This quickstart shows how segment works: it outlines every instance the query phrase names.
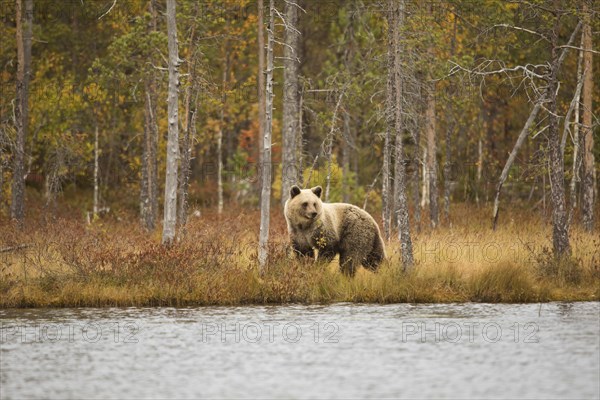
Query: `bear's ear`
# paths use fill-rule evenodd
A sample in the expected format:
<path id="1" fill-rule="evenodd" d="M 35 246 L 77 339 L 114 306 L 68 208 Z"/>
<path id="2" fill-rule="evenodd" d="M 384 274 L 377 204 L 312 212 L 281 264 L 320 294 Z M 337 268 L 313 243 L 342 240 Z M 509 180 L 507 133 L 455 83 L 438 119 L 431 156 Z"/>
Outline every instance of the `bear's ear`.
<path id="1" fill-rule="evenodd" d="M 290 198 L 293 198 L 299 194 L 300 194 L 301 191 L 299 187 L 295 185 L 290 189 Z"/>
<path id="2" fill-rule="evenodd" d="M 316 186 L 311 189 L 314 194 L 318 196 L 320 199 L 322 191 L 322 187 L 320 186 Z"/>

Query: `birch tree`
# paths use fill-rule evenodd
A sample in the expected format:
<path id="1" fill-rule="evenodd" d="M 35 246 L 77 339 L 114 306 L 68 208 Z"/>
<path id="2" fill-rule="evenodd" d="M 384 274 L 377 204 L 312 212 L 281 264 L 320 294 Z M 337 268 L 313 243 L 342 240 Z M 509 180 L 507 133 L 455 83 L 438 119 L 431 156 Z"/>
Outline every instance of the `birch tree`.
<path id="1" fill-rule="evenodd" d="M 176 0 L 167 0 L 167 9 L 168 57 L 169 82 L 168 87 L 168 132 L 167 155 L 164 208 L 164 216 L 162 240 L 163 244 L 171 244 L 175 236 L 177 212 L 177 196 L 179 147 L 178 134 L 178 96 L 179 78 L 178 69 L 179 65 L 176 18 Z"/>
<path id="2" fill-rule="evenodd" d="M 31 57 L 33 10 L 33 0 L 16 0 L 16 26 L 17 60 L 16 92 L 15 111 L 16 140 L 14 147 L 14 157 L 11 210 L 11 218 L 15 219 L 19 224 L 23 224 L 24 216 L 25 186 L 26 171 L 25 160 L 26 151 L 25 147 L 29 126 L 29 109 L 28 105 L 29 85 L 31 74 Z"/>
<path id="3" fill-rule="evenodd" d="M 262 149 L 263 155 L 261 164 L 262 178 L 261 203 L 261 215 L 259 237 L 259 241 L 258 258 L 261 274 L 264 273 L 268 259 L 268 248 L 270 217 L 271 175 L 271 149 L 273 118 L 273 81 L 274 59 L 273 49 L 274 45 L 274 17 L 275 11 L 274 0 L 270 0 L 269 5 L 269 22 L 267 32 L 266 79 L 265 102 L 265 122 Z"/>

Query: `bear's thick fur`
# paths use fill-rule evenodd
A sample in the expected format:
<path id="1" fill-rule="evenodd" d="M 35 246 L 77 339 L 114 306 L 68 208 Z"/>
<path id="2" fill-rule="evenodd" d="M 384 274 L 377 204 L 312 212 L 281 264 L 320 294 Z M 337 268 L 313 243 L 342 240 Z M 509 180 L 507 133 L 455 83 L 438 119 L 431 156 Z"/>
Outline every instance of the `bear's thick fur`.
<path id="1" fill-rule="evenodd" d="M 367 212 L 360 208 L 351 204 L 341 203 L 322 203 L 321 198 L 322 188 L 318 186 L 308 189 L 302 189 L 294 185 L 290 191 L 290 198 L 285 202 L 284 213 L 287 223 L 290 241 L 294 251 L 298 254 L 303 256 L 314 257 L 314 249 L 318 249 L 318 259 L 328 262 L 332 260 L 336 254 L 340 255 L 340 269 L 344 273 L 352 277 L 360 265 L 374 272 L 385 257 L 384 245 L 377 223 Z"/>

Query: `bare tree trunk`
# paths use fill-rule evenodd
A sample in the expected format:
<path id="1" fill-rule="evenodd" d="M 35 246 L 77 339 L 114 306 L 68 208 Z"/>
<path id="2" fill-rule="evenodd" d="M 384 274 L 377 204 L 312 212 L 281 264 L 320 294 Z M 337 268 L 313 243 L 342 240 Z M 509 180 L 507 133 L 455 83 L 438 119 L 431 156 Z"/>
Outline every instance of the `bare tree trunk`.
<path id="1" fill-rule="evenodd" d="M 422 150 L 421 167 L 421 209 L 425 209 L 426 206 L 429 206 L 430 202 L 430 187 L 428 177 L 428 170 L 427 172 L 428 164 L 427 162 L 428 158 L 428 143 L 425 143 Z M 427 136 L 425 139 L 427 140 Z"/>
<path id="2" fill-rule="evenodd" d="M 452 132 L 454 128 L 454 121 L 448 121 L 446 126 L 445 149 L 444 174 L 444 213 L 445 219 L 449 225 L 449 218 L 450 208 L 452 179 L 451 178 L 451 140 Z"/>
<path id="3" fill-rule="evenodd" d="M 266 92 L 265 101 L 265 121 L 263 143 L 262 180 L 261 203 L 261 216 L 259 238 L 259 245 L 258 256 L 260 272 L 264 273 L 268 260 L 268 248 L 270 217 L 271 177 L 271 146 L 272 134 L 273 112 L 273 81 L 274 59 L 273 49 L 274 43 L 274 15 L 275 11 L 274 0 L 270 0 L 269 5 L 269 20 L 267 46 Z"/>
<path id="4" fill-rule="evenodd" d="M 548 82 L 548 92 L 549 128 L 548 130 L 550 173 L 553 230 L 553 252 L 556 258 L 570 253 L 570 248 L 568 231 L 564 179 L 564 163 L 560 147 L 559 123 L 557 113 L 557 95 L 559 63 L 558 33 L 559 29 L 559 17 L 555 16 L 556 20 L 554 26 L 551 37 L 552 43 L 552 56 L 550 76 Z"/>
<path id="5" fill-rule="evenodd" d="M 427 98 L 426 120 L 427 144 L 427 177 L 429 189 L 430 220 L 432 228 L 436 228 L 439 221 L 438 194 L 437 185 L 437 153 L 436 130 L 436 114 L 435 109 L 436 105 L 435 92 L 435 84 L 431 84 L 428 89 Z"/>
<path id="6" fill-rule="evenodd" d="M 577 205 L 577 184 L 580 180 L 581 161 L 582 155 L 580 143 L 579 126 L 581 91 L 582 90 L 577 90 L 574 98 L 574 111 L 573 134 L 573 157 L 572 176 L 570 184 L 570 196 L 568 218 L 568 223 L 570 227 L 574 212 Z M 583 82 L 583 51 L 579 51 L 578 58 L 577 74 L 578 86 L 581 89 Z M 565 117 L 565 127 L 568 127 L 569 120 Z M 583 48 L 583 42 L 584 36 L 582 33 L 581 48 Z"/>
<path id="7" fill-rule="evenodd" d="M 191 170 L 191 166 L 193 143 L 195 135 L 195 126 L 197 101 L 196 68 L 197 58 L 195 52 L 196 45 L 195 40 L 196 25 L 194 24 L 190 33 L 187 64 L 188 66 L 188 84 L 185 91 L 185 113 L 184 136 L 181 145 L 181 158 L 179 180 L 179 191 L 178 198 L 179 202 L 178 211 L 178 219 L 180 226 L 185 227 L 187 220 L 188 202 L 189 182 Z M 196 17 L 198 12 L 198 7 L 196 10 Z"/>
<path id="8" fill-rule="evenodd" d="M 403 125 L 402 116 L 402 103 L 403 99 L 402 84 L 402 58 L 403 54 L 401 42 L 401 36 L 400 31 L 404 23 L 404 0 L 390 0 L 390 5 L 393 11 L 390 25 L 394 27 L 394 64 L 395 114 L 394 124 L 395 132 L 395 177 L 394 181 L 395 207 L 394 211 L 397 219 L 399 240 L 401 245 L 403 270 L 409 270 L 414 264 L 413 253 L 406 190 L 406 182 L 403 145 L 402 140 Z"/>
<path id="9" fill-rule="evenodd" d="M 225 123 L 225 109 L 227 101 L 227 90 L 229 75 L 229 70 L 230 66 L 228 45 L 226 40 L 224 47 L 223 71 L 222 78 L 222 104 L 220 114 L 220 119 L 219 130 L 217 136 L 217 183 L 218 205 L 218 214 L 221 214 L 223 210 L 223 180 L 222 176 L 223 172 L 223 151 L 222 147 L 223 139 L 223 130 Z M 229 22 L 227 22 L 227 26 L 229 26 Z"/>
<path id="10" fill-rule="evenodd" d="M 477 160 L 476 177 L 475 200 L 477 205 L 479 205 L 480 200 L 479 196 L 481 191 L 481 183 L 483 170 L 484 160 L 484 154 L 483 147 L 484 147 L 482 134 L 480 133 L 478 140 L 477 146 L 478 156 Z"/>
<path id="11" fill-rule="evenodd" d="M 303 157 L 304 153 L 303 150 L 304 146 L 303 131 L 303 90 L 300 90 L 299 95 L 298 120 L 298 129 L 296 137 L 297 144 L 296 145 L 298 158 L 297 162 L 298 170 L 298 185 L 302 188 L 304 184 L 303 173 Z"/>
<path id="12" fill-rule="evenodd" d="M 94 187 L 93 198 L 93 219 L 96 219 L 97 217 L 99 206 L 99 178 L 98 180 L 99 172 L 99 133 L 98 126 L 97 122 L 95 127 L 94 144 L 94 162 L 93 183 Z"/>
<path id="13" fill-rule="evenodd" d="M 155 226 L 155 221 L 153 211 L 153 206 L 151 197 L 153 170 L 152 145 L 154 130 L 153 125 L 155 121 L 151 96 L 152 89 L 150 88 L 151 83 L 146 82 L 146 88 L 145 105 L 144 110 L 145 118 L 144 137 L 141 172 L 142 174 L 140 188 L 140 214 L 142 226 L 149 230 L 153 230 Z"/>
<path id="14" fill-rule="evenodd" d="M 258 115 L 259 119 L 258 130 L 257 147 L 258 151 L 257 158 L 258 172 L 262 168 L 263 162 L 263 148 L 260 144 L 264 137 L 264 129 L 266 123 L 265 118 L 265 52 L 264 29 L 264 5 L 263 0 L 258 0 L 257 9 L 258 7 L 258 24 L 257 28 L 258 44 L 258 74 L 257 78 L 258 86 Z M 257 183 L 259 188 L 262 188 L 262 174 L 258 173 Z M 259 199 L 263 199 L 261 195 Z"/>
<path id="15" fill-rule="evenodd" d="M 496 188 L 493 212 L 493 229 L 496 230 L 499 213 L 499 200 L 502 187 L 508 176 L 509 171 L 515 159 L 518 151 L 524 142 L 530 131 L 530 129 L 540 110 L 542 104 L 556 94 L 551 91 L 551 85 L 548 85 L 545 91 L 536 103 L 529 116 L 511 152 L 503 169 Z M 578 32 L 581 27 L 581 23 L 579 23 L 572 33 L 566 47 L 563 48 L 562 52 L 556 61 L 556 64 L 551 67 L 559 70 L 566 55 L 568 48 L 573 43 Z M 557 149 L 560 151 L 560 144 Z"/>
<path id="16" fill-rule="evenodd" d="M 415 150 L 413 156 L 414 169 L 413 186 L 413 192 L 414 214 L 416 228 L 417 232 L 420 232 L 421 214 L 421 193 L 420 189 L 421 181 L 421 160 L 420 155 L 421 141 L 420 137 L 421 137 L 420 129 L 418 126 L 415 130 L 414 138 L 415 142 Z"/>
<path id="17" fill-rule="evenodd" d="M 339 108 L 341 104 L 341 101 L 345 93 L 346 87 L 344 86 L 339 96 L 335 106 L 331 122 L 330 132 L 326 138 L 326 149 L 327 167 L 326 182 L 324 200 L 325 202 L 329 202 L 330 187 L 332 171 L 332 162 L 333 142 L 334 140 L 337 121 Z"/>
<path id="18" fill-rule="evenodd" d="M 168 102 L 168 133 L 167 154 L 165 191 L 164 208 L 164 219 L 162 240 L 163 244 L 171 244 L 175 236 L 177 212 L 177 196 L 179 147 L 178 132 L 178 104 L 179 76 L 178 70 L 179 64 L 177 35 L 176 14 L 176 0 L 167 0 L 167 18 L 169 69 Z"/>
<path id="19" fill-rule="evenodd" d="M 592 41 L 590 2 L 584 0 L 584 19 L 585 23 L 583 29 L 583 47 L 585 51 L 583 56 L 584 74 L 583 99 L 583 124 L 582 128 L 583 150 L 582 208 L 582 216 L 584 229 L 591 232 L 594 228 L 594 167 L 595 163 L 593 151 L 594 142 L 592 126 L 593 94 L 593 66 Z"/>
<path id="20" fill-rule="evenodd" d="M 157 155 L 158 147 L 158 127 L 157 116 L 156 79 L 152 72 L 144 81 L 145 99 L 144 112 L 145 118 L 142 163 L 142 178 L 140 186 L 140 210 L 141 224 L 146 230 L 151 231 L 155 229 L 158 212 L 158 159 Z M 149 9 L 151 16 L 151 31 L 157 31 L 157 13 L 155 0 L 150 0 L 149 5 Z"/>
<path id="21" fill-rule="evenodd" d="M 283 147 L 282 150 L 282 175 L 281 204 L 283 206 L 288 198 L 291 187 L 298 183 L 297 151 L 296 147 L 298 126 L 298 109 L 299 105 L 298 92 L 299 88 L 298 84 L 299 64 L 298 53 L 299 33 L 297 29 L 298 21 L 298 6 L 291 0 L 285 2 L 286 28 L 285 32 L 284 61 L 283 117 L 282 122 L 283 127 L 282 136 Z"/>
<path id="22" fill-rule="evenodd" d="M 189 99 L 196 94 L 192 93 L 192 88 L 188 88 L 186 95 L 186 120 L 183 139 L 181 149 L 182 156 L 181 159 L 179 189 L 179 193 L 178 197 L 179 201 L 178 212 L 178 219 L 180 226 L 185 226 L 187 221 L 188 198 L 189 186 L 189 181 L 191 170 L 192 148 L 195 135 L 196 107 L 195 100 Z"/>
<path id="23" fill-rule="evenodd" d="M 395 106 L 394 97 L 394 82 L 395 76 L 394 67 L 394 9 L 393 0 L 390 0 L 389 4 L 388 27 L 388 43 L 387 56 L 388 68 L 386 94 L 386 127 L 383 151 L 382 204 L 382 211 L 383 229 L 385 240 L 389 241 L 390 238 L 391 224 L 392 196 L 394 195 L 391 189 L 391 137 L 394 126 L 394 122 L 395 116 L 393 111 Z"/>
<path id="24" fill-rule="evenodd" d="M 351 151 L 350 136 L 351 136 L 350 129 L 350 118 L 348 112 L 344 112 L 343 121 L 344 127 L 342 155 L 342 172 L 343 176 L 342 181 L 342 201 L 345 203 L 350 203 L 350 155 Z"/>
<path id="25" fill-rule="evenodd" d="M 21 226 L 24 218 L 25 184 L 26 173 L 25 162 L 25 147 L 29 124 L 28 92 L 31 73 L 31 52 L 33 8 L 33 0 L 25 0 L 25 10 L 23 10 L 23 0 L 16 0 L 16 26 L 17 60 L 16 96 L 15 113 L 16 137 L 14 151 L 13 182 L 12 187 L 11 218 L 15 219 Z"/>
<path id="26" fill-rule="evenodd" d="M 452 163 L 451 159 L 452 147 L 452 133 L 454 129 L 455 120 L 451 111 L 447 106 L 446 115 L 446 124 L 445 147 L 444 178 L 444 214 L 446 222 L 449 226 L 451 225 L 450 218 L 451 187 L 453 183 L 451 177 L 451 169 Z M 457 17 L 453 16 L 453 30 L 451 42 L 450 54 L 453 58 L 455 54 L 457 27 Z M 453 83 L 451 83 L 448 92 L 450 98 L 454 97 L 456 93 L 456 89 Z"/>

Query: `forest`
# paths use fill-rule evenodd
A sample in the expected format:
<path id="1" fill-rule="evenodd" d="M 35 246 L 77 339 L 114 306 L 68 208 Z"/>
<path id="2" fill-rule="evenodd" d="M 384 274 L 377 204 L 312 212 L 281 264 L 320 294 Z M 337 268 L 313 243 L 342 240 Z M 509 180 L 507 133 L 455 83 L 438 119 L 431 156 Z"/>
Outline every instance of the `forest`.
<path id="1" fill-rule="evenodd" d="M 600 238 L 598 196 L 600 85 L 598 73 L 600 2 L 593 0 L 0 0 L 0 307 L 358 302 L 526 302 L 600 299 Z M 340 274 L 335 260 L 330 266 L 290 256 L 283 206 L 294 184 L 306 188 L 322 185 L 322 201 L 351 203 L 367 210 L 378 222 L 388 257 L 377 273 L 362 270 L 352 279 Z"/>

